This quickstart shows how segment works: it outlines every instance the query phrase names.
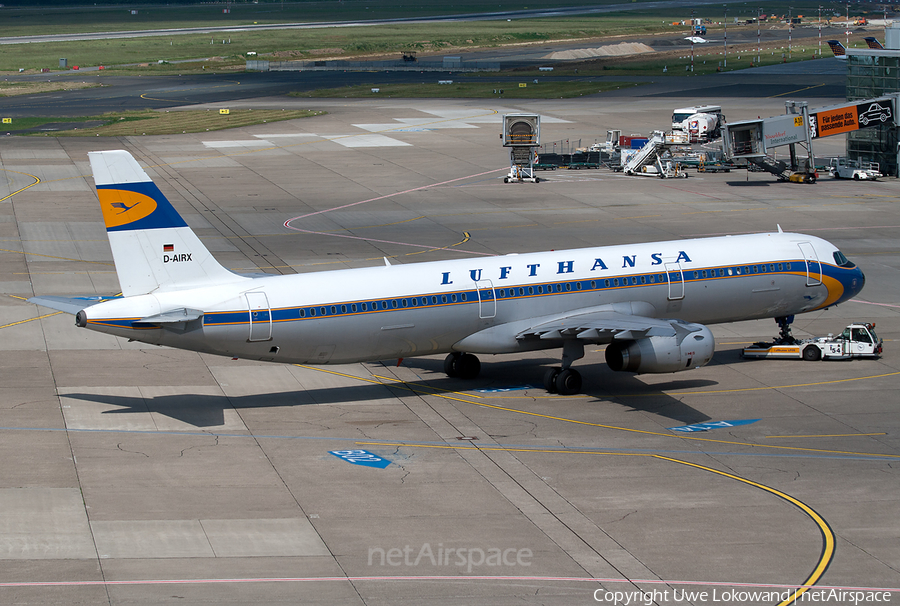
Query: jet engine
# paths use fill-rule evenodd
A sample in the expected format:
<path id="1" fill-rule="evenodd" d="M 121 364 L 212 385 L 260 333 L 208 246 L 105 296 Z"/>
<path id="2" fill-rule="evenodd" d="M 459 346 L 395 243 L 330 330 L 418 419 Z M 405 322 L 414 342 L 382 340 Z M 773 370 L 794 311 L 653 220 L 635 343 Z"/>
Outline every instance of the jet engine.
<path id="1" fill-rule="evenodd" d="M 712 358 L 715 345 L 714 337 L 708 327 L 698 324 L 673 324 L 676 329 L 676 334 L 672 336 L 653 336 L 630 340 L 615 341 L 607 346 L 605 355 L 608 366 L 615 371 L 624 371 L 638 373 L 665 373 L 682 371 L 706 365 Z"/>

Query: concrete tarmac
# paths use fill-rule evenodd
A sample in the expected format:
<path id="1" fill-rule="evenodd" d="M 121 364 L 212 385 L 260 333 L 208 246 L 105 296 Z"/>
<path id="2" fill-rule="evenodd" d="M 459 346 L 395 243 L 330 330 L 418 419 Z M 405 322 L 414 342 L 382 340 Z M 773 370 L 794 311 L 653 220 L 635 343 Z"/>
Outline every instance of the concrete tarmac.
<path id="1" fill-rule="evenodd" d="M 211 133 L 118 139 L 5 137 L 0 150 L 0 370 L 0 602 L 24 604 L 592 604 L 786 603 L 792 588 L 815 584 L 797 603 L 841 587 L 900 600 L 900 419 L 898 415 L 900 310 L 898 180 L 858 183 L 821 178 L 816 185 L 785 184 L 759 173 L 693 174 L 682 180 L 629 177 L 606 170 L 546 172 L 540 184 L 503 184 L 509 157 L 498 141 L 502 113 L 539 112 L 543 141 L 603 141 L 607 129 L 646 133 L 667 126 L 672 109 L 699 99 L 652 97 L 553 101 L 329 100 L 261 98 L 231 106 L 325 108 L 321 117 Z M 559 351 L 483 358 L 482 376 L 470 383 L 445 377 L 440 356 L 331 367 L 303 367 L 241 361 L 143 345 L 78 329 L 71 317 L 27 304 L 29 295 L 117 293 L 118 284 L 87 162 L 87 151 L 115 148 L 131 150 L 221 263 L 234 270 L 291 273 L 473 256 L 784 229 L 826 237 L 863 268 L 868 281 L 858 300 L 796 318 L 796 336 L 838 333 L 852 320 L 875 321 L 886 348 L 882 359 L 843 362 L 743 361 L 739 349 L 778 332 L 773 320 L 716 325 L 717 353 L 709 366 L 675 375 L 634 375 L 610 372 L 596 346 L 577 365 L 586 381 L 582 396 L 555 397 L 538 388 L 545 366 L 558 363 Z M 783 98 L 703 97 L 722 106 L 731 121 L 783 113 Z M 819 157 L 841 153 L 843 138 L 816 141 Z M 357 449 L 389 462 L 384 468 L 352 464 Z"/>

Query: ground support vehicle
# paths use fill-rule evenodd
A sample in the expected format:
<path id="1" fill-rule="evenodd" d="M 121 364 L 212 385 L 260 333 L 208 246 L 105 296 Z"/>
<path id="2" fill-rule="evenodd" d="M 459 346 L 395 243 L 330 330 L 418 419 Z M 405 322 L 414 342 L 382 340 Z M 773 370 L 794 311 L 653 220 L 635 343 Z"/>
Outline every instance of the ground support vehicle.
<path id="1" fill-rule="evenodd" d="M 758 342 L 742 350 L 742 358 L 800 359 L 809 361 L 826 360 L 844 360 L 854 358 L 877 358 L 881 356 L 884 342 L 874 333 L 875 323 L 852 323 L 836 338 L 830 334 L 826 337 L 799 340 L 789 336 L 777 339 L 773 342 Z"/>
<path id="2" fill-rule="evenodd" d="M 829 172 L 832 177 L 842 179 L 865 180 L 875 180 L 883 175 L 880 171 L 880 167 L 878 163 L 861 163 L 856 160 L 851 160 L 847 158 L 834 158 L 828 166 Z"/>

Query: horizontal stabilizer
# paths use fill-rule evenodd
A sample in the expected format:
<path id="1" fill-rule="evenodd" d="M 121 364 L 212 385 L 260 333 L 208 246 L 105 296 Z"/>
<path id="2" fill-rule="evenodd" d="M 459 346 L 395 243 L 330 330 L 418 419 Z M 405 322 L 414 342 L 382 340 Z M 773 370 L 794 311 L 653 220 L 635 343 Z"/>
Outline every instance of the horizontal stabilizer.
<path id="1" fill-rule="evenodd" d="M 27 302 L 71 314 L 76 314 L 83 309 L 101 302 L 116 297 L 107 297 L 86 295 L 84 296 L 69 297 L 53 296 L 40 296 L 29 298 Z"/>
<path id="2" fill-rule="evenodd" d="M 137 323 L 146 323 L 159 324 L 172 323 L 187 322 L 199 319 L 205 314 L 200 310 L 184 308 L 177 309 L 140 319 Z"/>

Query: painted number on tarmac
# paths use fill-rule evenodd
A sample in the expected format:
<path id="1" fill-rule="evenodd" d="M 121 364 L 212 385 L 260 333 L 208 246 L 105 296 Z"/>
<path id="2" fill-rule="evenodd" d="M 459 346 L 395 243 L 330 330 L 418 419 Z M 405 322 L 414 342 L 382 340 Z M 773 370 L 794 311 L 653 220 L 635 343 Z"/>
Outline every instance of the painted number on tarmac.
<path id="1" fill-rule="evenodd" d="M 499 393 L 523 390 L 534 389 L 539 387 L 535 385 L 525 384 L 526 385 L 521 385 L 502 387 L 482 389 L 475 390 L 478 392 L 481 393 Z"/>
<path id="2" fill-rule="evenodd" d="M 364 450 L 340 450 L 336 451 L 329 451 L 329 453 L 352 464 L 383 469 L 390 465 L 390 461 Z"/>
<path id="3" fill-rule="evenodd" d="M 744 420 L 727 420 L 706 422 L 683 426 L 667 428 L 671 430 L 685 433 L 696 432 L 704 432 L 712 429 L 725 428 L 755 423 L 761 419 L 746 419 Z"/>

